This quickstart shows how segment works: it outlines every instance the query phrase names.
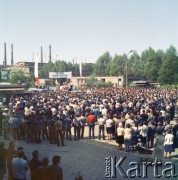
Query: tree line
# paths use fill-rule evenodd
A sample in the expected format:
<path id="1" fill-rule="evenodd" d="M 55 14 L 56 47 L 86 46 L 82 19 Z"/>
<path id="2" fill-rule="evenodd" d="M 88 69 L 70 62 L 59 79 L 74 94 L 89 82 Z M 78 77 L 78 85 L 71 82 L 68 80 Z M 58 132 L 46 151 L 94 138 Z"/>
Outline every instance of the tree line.
<path id="1" fill-rule="evenodd" d="M 116 54 L 112 57 L 109 52 L 106 52 L 97 59 L 95 63 L 82 63 L 82 76 L 114 76 L 125 75 L 126 63 L 127 60 L 128 76 L 144 76 L 146 80 L 151 81 L 156 81 L 162 84 L 177 84 L 178 80 L 178 57 L 176 47 L 170 46 L 166 51 L 160 50 L 155 50 L 151 47 L 141 52 L 141 55 L 138 54 L 137 51 L 133 51 L 129 56 L 129 58 L 126 54 L 120 55 Z M 39 71 L 39 78 L 49 78 L 49 71 L 54 72 L 61 72 L 72 71 L 72 76 L 79 76 L 79 64 L 75 63 L 67 62 L 63 60 L 58 60 L 54 62 L 48 62 L 44 67 L 44 68 Z"/>
<path id="2" fill-rule="evenodd" d="M 176 47 L 170 46 L 167 50 L 163 51 L 164 50 L 155 50 L 151 47 L 141 52 L 141 56 L 134 50 L 128 57 L 126 54 L 120 55 L 116 54 L 112 57 L 109 52 L 106 52 L 97 59 L 95 63 L 82 63 L 82 75 L 85 77 L 92 77 L 92 79 L 97 76 L 114 76 L 125 75 L 126 69 L 126 63 L 127 61 L 128 77 L 134 77 L 138 76 L 145 77 L 146 80 L 151 81 L 156 81 L 162 84 L 178 84 L 178 57 Z M 39 70 L 39 78 L 49 78 L 49 72 L 63 72 L 72 71 L 72 76 L 80 76 L 79 68 L 79 64 L 75 62 L 71 63 L 72 62 L 67 62 L 63 60 L 57 60 L 53 63 L 51 61 L 44 65 L 44 68 Z M 27 78 L 22 70 L 15 72 L 11 72 L 11 82 L 15 84 L 17 80 L 25 81 L 29 84 L 34 84 L 34 72 L 30 72 L 30 74 Z"/>

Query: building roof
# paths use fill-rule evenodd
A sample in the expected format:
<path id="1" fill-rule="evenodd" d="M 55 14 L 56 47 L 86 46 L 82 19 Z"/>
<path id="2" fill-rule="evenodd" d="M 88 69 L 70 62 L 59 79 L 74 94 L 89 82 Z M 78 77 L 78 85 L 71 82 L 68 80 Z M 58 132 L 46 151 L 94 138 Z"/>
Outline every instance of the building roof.
<path id="1" fill-rule="evenodd" d="M 14 65 L 18 66 L 22 65 L 20 66 L 34 67 L 35 66 L 35 62 L 25 62 L 22 61 L 18 62 Z M 43 63 L 39 62 L 38 65 L 39 68 L 45 67 L 43 66 L 46 64 L 48 63 Z"/>

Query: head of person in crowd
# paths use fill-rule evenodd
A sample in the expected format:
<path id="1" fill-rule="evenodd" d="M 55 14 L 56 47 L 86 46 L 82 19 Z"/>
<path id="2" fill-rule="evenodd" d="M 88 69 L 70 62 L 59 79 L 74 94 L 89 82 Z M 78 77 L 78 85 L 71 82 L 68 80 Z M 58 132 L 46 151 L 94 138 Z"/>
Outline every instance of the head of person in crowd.
<path id="1" fill-rule="evenodd" d="M 170 129 L 168 129 L 167 132 L 167 134 L 172 134 L 172 130 Z"/>
<path id="2" fill-rule="evenodd" d="M 160 128 L 161 124 L 159 121 L 157 124 L 157 128 L 159 126 Z"/>
<path id="3" fill-rule="evenodd" d="M 18 146 L 17 148 L 17 152 L 18 151 L 22 150 L 23 152 L 23 147 L 22 146 Z"/>
<path id="4" fill-rule="evenodd" d="M 9 144 L 9 149 L 12 149 L 12 151 L 15 147 L 15 142 L 14 141 L 10 141 Z"/>
<path id="5" fill-rule="evenodd" d="M 54 155 L 52 159 L 53 165 L 59 165 L 61 158 L 59 155 L 55 155 L 55 157 Z"/>
<path id="6" fill-rule="evenodd" d="M 119 126 L 121 129 L 123 126 L 123 125 L 120 121 Z"/>
<path id="7" fill-rule="evenodd" d="M 126 124 L 126 128 L 131 128 L 131 125 L 130 124 Z"/>
<path id="8" fill-rule="evenodd" d="M 49 162 L 49 158 L 48 157 L 44 157 L 42 160 L 42 162 L 43 166 L 47 166 Z"/>
<path id="9" fill-rule="evenodd" d="M 38 150 L 34 150 L 32 153 L 33 158 L 38 158 L 39 154 L 39 151 Z"/>
<path id="10" fill-rule="evenodd" d="M 7 113 L 8 112 L 8 108 L 5 108 L 4 107 L 3 112 Z"/>
<path id="11" fill-rule="evenodd" d="M 24 156 L 24 151 L 23 150 L 19 150 L 17 153 L 18 158 L 23 158 Z"/>

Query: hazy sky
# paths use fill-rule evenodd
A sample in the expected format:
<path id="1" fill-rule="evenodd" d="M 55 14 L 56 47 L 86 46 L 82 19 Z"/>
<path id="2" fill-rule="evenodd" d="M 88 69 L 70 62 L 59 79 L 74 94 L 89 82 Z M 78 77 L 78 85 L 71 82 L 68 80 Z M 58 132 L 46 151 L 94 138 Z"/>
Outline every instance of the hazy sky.
<path id="1" fill-rule="evenodd" d="M 32 61 L 33 53 L 40 53 L 41 45 L 43 48 L 43 54 L 44 60 L 48 61 L 49 57 L 49 43 L 52 47 L 52 60 L 58 59 L 72 62 L 73 57 L 78 62 L 82 61 L 85 62 L 96 62 L 97 58 L 105 52 L 108 51 L 112 54 L 110 55 L 127 53 L 132 49 L 137 51 L 139 54 L 148 47 L 165 50 L 172 44 L 178 51 L 178 0 L 101 0 L 0 0 L 0 20 L 1 24 L 0 29 L 0 64 L 2 64 L 4 57 L 4 42 L 6 42 L 8 63 L 10 65 L 11 42 L 14 46 L 14 61 Z"/>

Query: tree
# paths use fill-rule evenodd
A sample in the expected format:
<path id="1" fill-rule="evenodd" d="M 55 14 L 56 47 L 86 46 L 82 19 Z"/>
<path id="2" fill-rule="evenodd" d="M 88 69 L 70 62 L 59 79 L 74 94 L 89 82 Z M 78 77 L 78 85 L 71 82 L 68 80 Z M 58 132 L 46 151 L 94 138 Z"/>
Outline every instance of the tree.
<path id="1" fill-rule="evenodd" d="M 131 55 L 129 59 L 128 60 L 128 76 L 142 76 L 142 65 L 140 57 L 135 50 Z"/>
<path id="2" fill-rule="evenodd" d="M 17 71 L 13 71 L 11 74 L 11 77 L 10 82 L 13 83 L 18 83 L 16 82 L 20 81 L 24 82 L 27 86 L 33 86 L 35 84 L 35 80 L 34 75 L 32 72 L 28 75 L 30 76 L 25 76 L 25 73 L 21 70 L 15 70 Z"/>
<path id="3" fill-rule="evenodd" d="M 99 57 L 95 65 L 94 73 L 98 76 L 104 76 L 109 75 L 107 69 L 108 64 L 111 62 L 112 58 L 113 57 L 111 57 L 109 52 L 105 52 L 104 54 Z"/>
<path id="4" fill-rule="evenodd" d="M 108 64 L 109 70 L 109 74 L 110 76 L 114 76 L 121 75 L 125 73 L 124 69 L 125 65 L 124 57 L 120 55 L 118 55 L 116 54 L 113 58 L 110 64 Z"/>
<path id="5" fill-rule="evenodd" d="M 25 75 L 25 73 L 21 70 L 16 70 L 11 73 L 11 77 L 10 82 L 13 83 L 18 83 L 16 82 L 21 81 L 25 82 L 27 78 Z"/>
<path id="6" fill-rule="evenodd" d="M 178 62 L 177 53 L 176 49 L 172 46 L 170 46 L 167 50 L 165 54 L 165 57 L 164 57 L 162 65 L 159 72 L 159 79 L 160 83 L 165 84 L 172 84 L 176 83 L 177 79 L 178 69 Z"/>

